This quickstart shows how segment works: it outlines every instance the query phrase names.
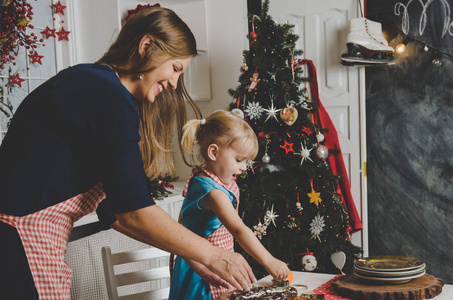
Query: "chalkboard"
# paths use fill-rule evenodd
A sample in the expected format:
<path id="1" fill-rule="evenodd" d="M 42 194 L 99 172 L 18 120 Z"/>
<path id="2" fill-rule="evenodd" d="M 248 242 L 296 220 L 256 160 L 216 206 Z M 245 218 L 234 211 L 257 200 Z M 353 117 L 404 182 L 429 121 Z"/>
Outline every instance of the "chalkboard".
<path id="1" fill-rule="evenodd" d="M 427 0 L 423 1 L 417 0 L 403 0 L 399 1 L 393 0 L 367 0 L 367 18 L 382 23 L 384 30 L 391 38 L 395 32 L 392 32 L 392 28 L 397 30 L 411 39 L 422 42 L 432 48 L 442 53 L 453 55 L 453 0 Z"/>
<path id="2" fill-rule="evenodd" d="M 450 19 L 452 0 L 414 1 L 367 0 L 367 18 L 382 23 L 384 29 L 395 26 L 417 42 L 409 43 L 405 55 L 395 59 L 396 64 L 392 66 L 366 67 L 366 110 L 369 241 L 370 255 L 406 255 L 420 258 L 426 262 L 427 272 L 443 279 L 445 283 L 453 284 L 453 58 L 453 26 Z M 440 59 L 436 63 L 432 62 L 436 57 Z M 426 51 L 425 45 L 429 45 L 430 49 Z"/>

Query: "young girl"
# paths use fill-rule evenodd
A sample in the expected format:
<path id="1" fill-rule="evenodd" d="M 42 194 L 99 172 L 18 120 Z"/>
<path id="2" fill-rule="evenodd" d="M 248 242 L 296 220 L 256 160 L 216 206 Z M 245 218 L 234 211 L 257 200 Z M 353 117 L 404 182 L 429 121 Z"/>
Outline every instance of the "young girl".
<path id="1" fill-rule="evenodd" d="M 199 166 L 195 166 L 192 174 L 188 179 L 184 193 L 185 197 L 181 212 L 183 225 L 199 235 L 206 238 L 214 245 L 233 251 L 233 238 L 250 254 L 277 280 L 285 280 L 290 273 L 285 263 L 273 257 L 262 245 L 251 230 L 243 223 L 237 212 L 239 197 L 239 190 L 235 180 L 247 167 L 247 161 L 256 157 L 258 150 L 258 144 L 255 133 L 246 122 L 230 112 L 224 111 L 216 111 L 205 119 L 199 120 L 191 120 L 184 125 L 182 140 L 182 148 L 193 156 L 196 143 L 198 147 L 198 158 L 203 163 Z M 218 299 L 220 295 L 235 288 L 228 289 L 211 285 L 203 279 L 208 271 L 201 266 L 190 261 L 177 257 L 172 275 L 169 299 Z"/>

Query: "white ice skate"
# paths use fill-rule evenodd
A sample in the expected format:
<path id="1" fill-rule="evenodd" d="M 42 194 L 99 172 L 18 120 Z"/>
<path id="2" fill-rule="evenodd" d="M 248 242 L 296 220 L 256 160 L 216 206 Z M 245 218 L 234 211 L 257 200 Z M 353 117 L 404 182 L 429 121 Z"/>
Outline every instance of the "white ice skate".
<path id="1" fill-rule="evenodd" d="M 348 53 L 341 54 L 341 64 L 348 66 L 367 66 L 388 64 L 392 64 L 394 57 L 394 49 L 390 46 L 388 44 L 382 33 L 382 28 L 380 23 L 372 21 L 362 17 L 350 20 L 350 30 L 347 36 L 347 43 Z"/>

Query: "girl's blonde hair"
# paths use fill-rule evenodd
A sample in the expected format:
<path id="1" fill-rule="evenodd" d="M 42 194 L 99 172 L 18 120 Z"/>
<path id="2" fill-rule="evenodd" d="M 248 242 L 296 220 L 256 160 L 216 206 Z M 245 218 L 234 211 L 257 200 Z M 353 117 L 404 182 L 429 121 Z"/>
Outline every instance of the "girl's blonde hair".
<path id="1" fill-rule="evenodd" d="M 201 163 L 207 162 L 207 149 L 209 145 L 214 144 L 220 147 L 239 149 L 244 148 L 248 154 L 248 159 L 254 159 L 258 153 L 258 143 L 256 135 L 248 123 L 231 112 L 223 110 L 218 110 L 210 114 L 206 119 L 200 120 L 196 119 L 188 121 L 183 128 L 183 133 L 181 141 L 181 145 L 184 152 L 190 154 L 190 161 L 195 162 L 197 158 Z M 198 146 L 198 151 L 195 151 L 195 146 Z M 189 166 L 192 166 L 186 161 Z"/>
<path id="2" fill-rule="evenodd" d="M 109 65 L 120 74 L 141 74 L 151 71 L 159 66 L 164 59 L 193 57 L 197 55 L 196 42 L 194 36 L 188 26 L 171 10 L 161 7 L 152 7 L 140 11 L 125 23 L 116 40 L 105 54 L 96 63 Z M 144 170 L 149 178 L 153 179 L 161 175 L 176 175 L 173 158 L 172 149 L 173 134 L 175 130 L 180 141 L 182 134 L 182 128 L 187 119 L 186 110 L 186 102 L 190 105 L 195 112 L 196 116 L 200 117 L 201 113 L 188 94 L 184 85 L 183 74 L 178 81 L 176 90 L 167 89 L 159 94 L 154 102 L 136 101 L 136 108 L 140 117 L 139 131 L 141 139 L 139 143 L 144 165 Z M 140 58 L 139 49 L 140 41 L 146 35 L 153 36 L 153 47 L 148 48 L 144 56 Z"/>

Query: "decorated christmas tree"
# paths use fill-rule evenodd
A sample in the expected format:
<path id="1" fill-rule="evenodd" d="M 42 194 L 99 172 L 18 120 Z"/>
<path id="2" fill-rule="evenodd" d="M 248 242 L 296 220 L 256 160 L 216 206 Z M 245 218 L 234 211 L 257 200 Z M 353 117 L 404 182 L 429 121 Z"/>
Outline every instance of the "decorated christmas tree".
<path id="1" fill-rule="evenodd" d="M 238 181 L 241 193 L 240 214 L 246 225 L 250 227 L 268 250 L 276 257 L 287 263 L 292 270 L 302 270 L 333 273 L 341 272 L 332 262 L 331 255 L 345 254 L 346 262 L 343 271 L 347 272 L 352 270 L 354 260 L 362 251 L 349 241 L 350 233 L 361 228 L 360 220 L 351 217 L 340 188 L 344 175 L 332 172 L 330 157 L 341 156 L 339 147 L 326 147 L 328 137 L 337 139 L 335 128 L 325 126 L 325 111 L 318 99 L 315 69 L 311 61 L 298 59 L 303 52 L 295 48 L 298 36 L 293 33 L 294 24 L 278 24 L 268 15 L 269 1 L 265 0 L 260 15 L 249 15 L 252 31 L 249 35 L 250 47 L 243 52 L 244 60 L 239 79 L 239 86 L 228 91 L 234 99 L 229 109 L 247 120 L 256 133 L 259 141 L 260 151 L 255 161 L 251 162 L 248 170 Z M 250 257 L 236 244 L 237 250 L 246 256 L 256 275 L 260 277 L 267 275 L 266 270 Z M 306 65 L 311 72 L 304 78 L 302 65 Z M 303 265 L 302 258 L 309 263 Z"/>

